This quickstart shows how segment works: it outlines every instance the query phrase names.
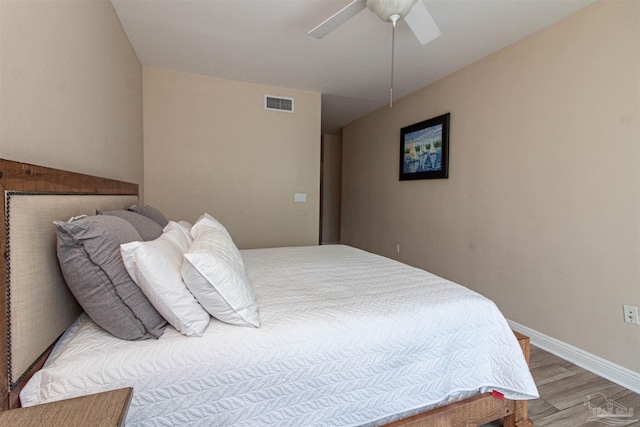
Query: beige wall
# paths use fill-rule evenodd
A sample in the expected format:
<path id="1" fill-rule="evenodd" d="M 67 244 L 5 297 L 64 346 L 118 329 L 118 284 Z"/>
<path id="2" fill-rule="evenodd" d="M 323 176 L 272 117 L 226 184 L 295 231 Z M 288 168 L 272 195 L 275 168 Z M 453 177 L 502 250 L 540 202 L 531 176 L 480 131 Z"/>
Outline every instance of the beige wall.
<path id="1" fill-rule="evenodd" d="M 322 143 L 322 224 L 321 242 L 325 244 L 336 243 L 340 243 L 341 201 L 342 137 L 340 133 L 337 135 L 324 135 Z"/>
<path id="2" fill-rule="evenodd" d="M 147 203 L 156 206 L 172 219 L 193 221 L 206 210 L 225 224 L 239 248 L 306 245 L 319 244 L 320 135 L 320 94 L 247 83 L 144 67 L 145 194 Z M 295 113 L 265 111 L 264 94 L 295 98 Z M 307 193 L 307 203 L 294 203 L 294 193 Z"/>
<path id="3" fill-rule="evenodd" d="M 395 103 L 392 109 L 384 108 L 345 127 L 343 134 L 342 242 L 407 262 L 463 284 L 495 300 L 507 318 L 640 373 L 640 327 L 623 323 L 622 304 L 640 306 L 640 1 L 607 1 L 598 3 L 542 31 Z M 398 181 L 398 149 L 400 128 L 451 111 L 450 171 L 448 180 Z M 399 256 L 394 253 L 395 243 L 402 245 Z"/>
<path id="4" fill-rule="evenodd" d="M 122 180 L 141 184 L 143 180 L 142 111 L 142 68 L 122 28 L 111 3 L 107 0 L 65 1 L 26 1 L 0 0 L 0 157 L 8 159 Z"/>

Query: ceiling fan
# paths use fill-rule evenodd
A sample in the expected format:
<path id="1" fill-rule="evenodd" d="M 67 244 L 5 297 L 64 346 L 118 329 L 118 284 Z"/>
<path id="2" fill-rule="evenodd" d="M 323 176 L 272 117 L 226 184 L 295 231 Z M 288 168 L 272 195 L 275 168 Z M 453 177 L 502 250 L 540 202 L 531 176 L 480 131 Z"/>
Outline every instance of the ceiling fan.
<path id="1" fill-rule="evenodd" d="M 403 18 L 422 45 L 426 44 L 440 36 L 441 32 L 422 0 L 355 0 L 311 30 L 308 35 L 320 39 L 327 35 L 366 8 L 370 9 L 383 21 L 392 23 L 392 49 L 391 74 L 390 108 L 393 102 L 393 87 L 395 32 L 396 23 Z"/>
<path id="2" fill-rule="evenodd" d="M 366 8 L 368 8 L 375 13 L 383 21 L 393 23 L 404 18 L 408 25 L 420 42 L 424 45 L 435 39 L 441 35 L 440 30 L 424 4 L 421 0 L 355 0 L 324 21 L 309 32 L 308 35 L 319 39 L 325 36 Z"/>

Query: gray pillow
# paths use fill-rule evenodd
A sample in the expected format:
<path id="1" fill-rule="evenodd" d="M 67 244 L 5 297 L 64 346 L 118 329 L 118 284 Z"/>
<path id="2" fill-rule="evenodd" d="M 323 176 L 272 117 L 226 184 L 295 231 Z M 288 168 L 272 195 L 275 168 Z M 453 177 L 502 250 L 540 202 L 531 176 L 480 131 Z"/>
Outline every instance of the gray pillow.
<path id="1" fill-rule="evenodd" d="M 84 217 L 66 222 L 58 221 L 54 222 L 57 228 L 57 255 L 63 275 L 68 286 L 85 311 L 94 322 L 118 338 L 130 340 L 157 338 L 164 332 L 166 322 L 155 309 L 129 275 L 120 256 L 120 244 L 140 240 L 140 236 L 130 223 L 118 217 L 104 215 Z"/>
<path id="2" fill-rule="evenodd" d="M 157 209 L 151 206 L 146 205 L 144 206 L 134 205 L 127 210 L 137 213 L 146 217 L 152 220 L 158 224 L 163 228 L 167 226 L 168 222 L 167 218 Z"/>
<path id="3" fill-rule="evenodd" d="M 95 212 L 99 215 L 106 215 L 119 217 L 125 220 L 132 225 L 139 234 L 142 241 L 147 241 L 154 240 L 162 235 L 163 229 L 161 226 L 152 220 L 140 214 L 126 210 L 102 211 L 98 210 Z"/>

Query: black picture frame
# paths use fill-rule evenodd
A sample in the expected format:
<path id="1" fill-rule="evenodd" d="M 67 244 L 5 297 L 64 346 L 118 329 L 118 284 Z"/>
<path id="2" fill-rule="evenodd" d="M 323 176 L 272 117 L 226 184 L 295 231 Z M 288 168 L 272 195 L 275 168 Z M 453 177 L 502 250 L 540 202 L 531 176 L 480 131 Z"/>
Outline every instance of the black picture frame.
<path id="1" fill-rule="evenodd" d="M 399 180 L 434 179 L 448 179 L 449 151 L 449 135 L 450 113 L 445 114 L 405 127 L 401 129 L 400 146 Z"/>

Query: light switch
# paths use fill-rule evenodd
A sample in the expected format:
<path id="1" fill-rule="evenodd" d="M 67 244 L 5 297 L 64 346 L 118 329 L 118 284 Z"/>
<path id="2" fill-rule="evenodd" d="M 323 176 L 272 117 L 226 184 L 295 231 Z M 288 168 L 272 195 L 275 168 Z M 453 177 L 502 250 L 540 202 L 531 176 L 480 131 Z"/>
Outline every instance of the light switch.
<path id="1" fill-rule="evenodd" d="M 298 203 L 306 203 L 306 193 L 295 193 L 294 197 L 294 201 Z"/>

